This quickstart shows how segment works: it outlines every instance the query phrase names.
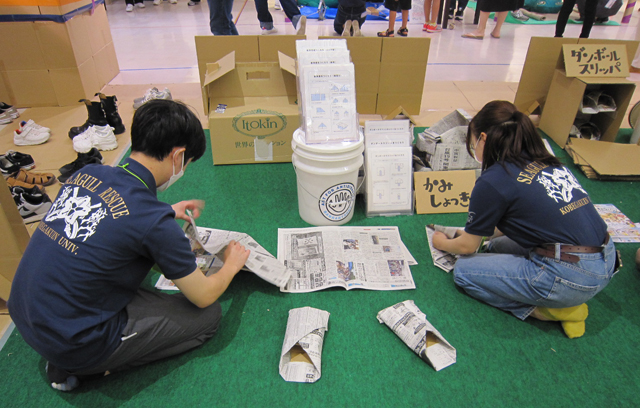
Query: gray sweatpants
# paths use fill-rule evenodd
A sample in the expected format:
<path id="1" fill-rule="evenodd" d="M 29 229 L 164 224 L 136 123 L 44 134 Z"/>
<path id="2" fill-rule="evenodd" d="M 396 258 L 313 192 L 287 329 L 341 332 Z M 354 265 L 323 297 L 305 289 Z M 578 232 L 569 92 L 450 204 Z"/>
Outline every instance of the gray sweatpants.
<path id="1" fill-rule="evenodd" d="M 115 351 L 106 361 L 92 368 L 73 373 L 77 375 L 87 375 L 101 373 L 107 371 L 114 372 L 145 364 L 185 352 L 202 344 L 216 333 L 222 315 L 220 303 L 216 302 L 209 307 L 201 309 L 194 305 L 182 294 L 169 294 L 157 292 L 150 292 L 140 288 L 136 296 L 126 308 L 128 316 L 127 324 L 123 331 L 121 343 Z"/>

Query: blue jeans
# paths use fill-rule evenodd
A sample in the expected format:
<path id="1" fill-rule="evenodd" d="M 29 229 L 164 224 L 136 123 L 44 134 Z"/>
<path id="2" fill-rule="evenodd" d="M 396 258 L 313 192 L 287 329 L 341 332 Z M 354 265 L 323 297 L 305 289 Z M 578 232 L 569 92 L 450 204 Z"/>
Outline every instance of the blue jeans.
<path id="1" fill-rule="evenodd" d="M 607 285 L 614 273 L 616 253 L 613 243 L 610 239 L 603 252 L 589 254 L 575 253 L 581 260 L 577 263 L 571 263 L 542 256 L 522 247 L 505 236 L 492 239 L 489 248 L 490 253 L 476 254 L 461 257 L 457 260 L 454 270 L 454 282 L 464 289 L 469 295 L 497 308 L 510 312 L 521 320 L 525 319 L 532 313 L 536 306 L 562 308 L 579 305 L 588 301 Z"/>
<path id="2" fill-rule="evenodd" d="M 207 0 L 208 2 L 210 14 L 210 29 L 213 35 L 238 35 L 238 32 L 234 23 L 232 14 L 233 0 Z"/>
<path id="3" fill-rule="evenodd" d="M 269 30 L 273 28 L 273 19 L 268 9 L 268 0 L 255 0 L 255 4 L 258 18 L 261 28 Z M 285 14 L 291 21 L 295 29 L 301 14 L 299 9 L 296 0 L 281 0 L 280 3 Z"/>

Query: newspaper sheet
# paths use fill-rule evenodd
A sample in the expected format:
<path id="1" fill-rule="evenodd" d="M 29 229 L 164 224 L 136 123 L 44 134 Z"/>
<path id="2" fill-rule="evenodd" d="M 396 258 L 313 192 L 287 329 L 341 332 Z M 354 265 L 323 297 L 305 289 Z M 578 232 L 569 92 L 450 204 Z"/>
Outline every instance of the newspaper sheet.
<path id="1" fill-rule="evenodd" d="M 290 280 L 281 291 L 298 293 L 311 292 L 334 287 L 341 287 L 346 289 L 393 290 L 416 289 L 409 266 L 417 263 L 401 240 L 398 227 L 316 227 L 296 229 L 278 229 L 278 259 L 284 263 L 291 274 Z"/>
<path id="2" fill-rule="evenodd" d="M 379 322 L 385 324 L 411 349 L 422 359 L 431 365 L 437 372 L 457 362 L 456 361 L 456 350 L 431 324 L 426 317 L 415 304 L 413 300 L 407 300 L 382 310 L 378 313 L 377 318 Z"/>
<path id="3" fill-rule="evenodd" d="M 431 224 L 426 226 L 426 231 L 431 254 L 435 266 L 449 273 L 454 268 L 457 257 L 456 255 L 436 249 L 433 245 L 433 234 L 436 230 L 442 232 L 450 238 L 454 238 L 458 228 L 454 227 L 445 227 Z"/>
<path id="4" fill-rule="evenodd" d="M 183 229 L 190 242 L 192 250 L 195 254 L 197 265 L 207 276 L 217 272 L 224 265 L 220 256 L 231 240 L 235 240 L 250 250 L 250 254 L 243 270 L 252 272 L 266 281 L 280 287 L 284 286 L 289 280 L 290 273 L 285 266 L 247 234 L 243 233 L 195 226 L 195 221 L 191 218 L 190 223 L 185 223 Z M 179 290 L 172 282 L 165 279 L 162 275 L 156 284 L 156 288 L 163 290 Z"/>
<path id="5" fill-rule="evenodd" d="M 607 225 L 608 231 L 614 243 L 635 243 L 640 242 L 640 225 L 633 222 L 615 206 L 611 204 L 595 204 L 594 206 Z"/>
<path id="6" fill-rule="evenodd" d="M 280 375 L 287 381 L 312 383 L 317 381 L 321 376 L 321 359 L 324 336 L 328 328 L 329 312 L 310 307 L 304 307 L 290 310 L 281 355 L 279 366 Z"/>

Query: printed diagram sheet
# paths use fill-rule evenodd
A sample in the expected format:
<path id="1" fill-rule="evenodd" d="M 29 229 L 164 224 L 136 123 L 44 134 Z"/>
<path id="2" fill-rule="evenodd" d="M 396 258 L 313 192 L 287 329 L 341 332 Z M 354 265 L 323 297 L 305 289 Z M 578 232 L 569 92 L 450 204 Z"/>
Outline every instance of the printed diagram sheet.
<path id="1" fill-rule="evenodd" d="M 243 269 L 254 273 L 266 281 L 280 287 L 284 286 L 288 282 L 290 273 L 285 266 L 247 234 L 243 233 L 201 227 L 197 227 L 192 218 L 190 223 L 185 223 L 183 228 L 187 237 L 196 256 L 196 262 L 198 266 L 207 276 L 216 272 L 224 265 L 221 256 L 231 240 L 235 240 L 250 250 L 250 255 Z M 160 289 L 171 288 L 171 284 L 162 275 L 155 287 Z"/>
<path id="2" fill-rule="evenodd" d="M 450 272 L 454 268 L 457 257 L 456 255 L 436 249 L 433 245 L 433 235 L 436 230 L 444 233 L 450 238 L 454 238 L 458 230 L 456 227 L 442 227 L 444 226 L 430 224 L 426 226 L 426 231 L 430 250 L 434 265 L 446 272 Z"/>
<path id="3" fill-rule="evenodd" d="M 310 307 L 304 307 L 290 310 L 279 365 L 279 371 L 284 380 L 291 382 L 301 382 L 312 383 L 317 381 L 321 376 L 321 361 L 324 336 L 328 328 L 328 322 L 330 314 L 326 311 Z"/>
<path id="4" fill-rule="evenodd" d="M 635 243 L 640 242 L 640 227 L 634 223 L 614 205 L 610 204 L 595 204 L 594 206 L 607 225 L 608 231 L 614 243 Z"/>
<path id="5" fill-rule="evenodd" d="M 280 291 L 298 293 L 311 292 L 333 287 L 341 287 L 346 289 L 393 290 L 416 289 L 409 266 L 418 264 L 403 243 L 397 227 L 314 227 L 297 229 L 278 229 L 278 259 L 285 264 L 290 275 L 290 280 Z"/>
<path id="6" fill-rule="evenodd" d="M 432 365 L 435 370 L 438 371 L 451 365 L 456 362 L 456 350 L 426 318 L 426 316 L 415 304 L 413 300 L 406 300 L 382 310 L 378 313 L 377 318 L 379 322 L 386 325 L 411 349 L 423 360 Z"/>

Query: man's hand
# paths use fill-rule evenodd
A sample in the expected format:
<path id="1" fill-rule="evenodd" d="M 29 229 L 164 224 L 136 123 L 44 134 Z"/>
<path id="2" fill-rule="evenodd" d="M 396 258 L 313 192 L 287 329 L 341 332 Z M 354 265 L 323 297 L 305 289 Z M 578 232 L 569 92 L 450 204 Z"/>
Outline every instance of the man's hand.
<path id="1" fill-rule="evenodd" d="M 173 205 L 172 207 L 175 212 L 175 218 L 187 221 L 189 221 L 189 217 L 186 213 L 187 210 L 191 212 L 191 214 L 194 220 L 198 218 L 201 214 L 202 210 L 204 209 L 205 203 L 203 200 L 197 200 L 192 200 L 182 201 Z"/>
<path id="2" fill-rule="evenodd" d="M 233 270 L 237 273 L 245 264 L 247 260 L 250 253 L 250 250 L 245 249 L 245 247 L 237 242 L 232 240 L 227 246 L 224 252 L 224 265 L 227 265 Z"/>

